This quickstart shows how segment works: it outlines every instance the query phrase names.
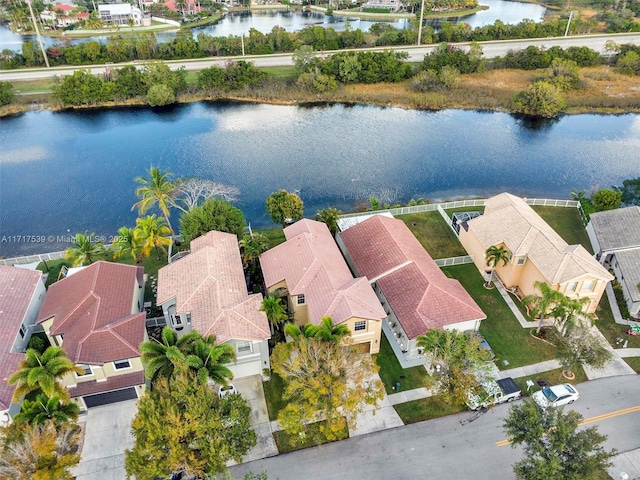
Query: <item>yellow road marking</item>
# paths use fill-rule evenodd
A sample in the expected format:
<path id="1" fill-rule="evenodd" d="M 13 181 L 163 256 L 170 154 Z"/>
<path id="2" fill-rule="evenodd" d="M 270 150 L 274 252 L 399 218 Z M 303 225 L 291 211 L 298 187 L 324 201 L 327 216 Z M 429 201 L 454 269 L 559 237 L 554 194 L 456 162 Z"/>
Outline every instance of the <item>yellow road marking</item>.
<path id="1" fill-rule="evenodd" d="M 640 405 L 604 414 L 588 418 L 579 423 L 578 426 L 581 426 L 593 423 L 623 415 L 635 412 L 640 411 Z M 497 441 L 496 444 L 497 447 L 503 447 L 511 444 L 511 440 L 505 439 L 506 440 Z"/>

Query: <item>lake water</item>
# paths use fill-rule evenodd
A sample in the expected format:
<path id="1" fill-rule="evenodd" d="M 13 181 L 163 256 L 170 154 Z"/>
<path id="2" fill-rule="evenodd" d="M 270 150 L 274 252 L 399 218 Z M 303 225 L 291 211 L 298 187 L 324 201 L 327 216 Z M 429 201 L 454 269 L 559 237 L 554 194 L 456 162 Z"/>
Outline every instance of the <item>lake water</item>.
<path id="1" fill-rule="evenodd" d="M 201 32 L 214 36 L 242 35 L 247 33 L 252 28 L 264 33 L 270 32 L 274 26 L 279 26 L 290 32 L 298 31 L 308 26 L 315 25 L 332 28 L 338 31 L 344 31 L 348 24 L 351 29 L 360 29 L 367 32 L 373 23 L 379 23 L 380 20 L 363 19 L 355 17 L 329 16 L 315 12 L 308 13 L 297 10 L 253 10 L 246 12 L 239 12 L 228 14 L 216 24 L 192 29 L 195 35 Z M 503 0 L 480 0 L 481 4 L 490 8 L 469 16 L 430 20 L 426 22 L 437 28 L 445 19 L 456 22 L 463 21 L 474 27 L 491 24 L 499 19 L 508 24 L 514 24 L 526 19 L 540 21 L 546 12 L 545 8 L 539 5 Z M 0 25 L 0 49 L 20 50 L 23 41 L 37 40 L 35 35 L 24 36 L 11 32 L 6 25 Z M 406 28 L 410 22 L 407 18 L 388 21 L 400 30 Z M 103 36 L 94 38 L 66 40 L 72 44 L 95 40 L 106 42 L 109 37 Z M 175 32 L 160 32 L 156 34 L 160 42 L 175 37 Z M 59 40 L 43 36 L 43 41 L 47 47 L 56 44 Z"/>
<path id="2" fill-rule="evenodd" d="M 263 208 L 267 195 L 280 188 L 298 192 L 305 203 L 305 214 L 312 217 L 318 209 L 333 205 L 347 212 L 374 196 L 390 204 L 420 197 L 438 200 L 491 195 L 504 191 L 528 197 L 568 198 L 571 188 L 588 189 L 620 184 L 623 179 L 640 176 L 640 116 L 631 114 L 616 116 L 578 115 L 541 125 L 531 125 L 508 114 L 450 110 L 431 112 L 364 106 L 303 107 L 237 104 L 199 103 L 158 110 L 145 108 L 65 112 L 32 112 L 0 121 L 0 237 L 46 236 L 89 231 L 105 236 L 114 235 L 121 225 L 134 225 L 136 215 L 130 208 L 136 200 L 134 179 L 152 165 L 170 169 L 177 176 L 207 178 L 240 188 L 239 206 L 254 227 L 271 225 Z M 53 241 L 37 245 L 5 240 L 0 243 L 0 255 L 7 256 L 30 252 L 63 250 L 67 246 Z M 171 219 L 178 226 L 177 212 Z"/>

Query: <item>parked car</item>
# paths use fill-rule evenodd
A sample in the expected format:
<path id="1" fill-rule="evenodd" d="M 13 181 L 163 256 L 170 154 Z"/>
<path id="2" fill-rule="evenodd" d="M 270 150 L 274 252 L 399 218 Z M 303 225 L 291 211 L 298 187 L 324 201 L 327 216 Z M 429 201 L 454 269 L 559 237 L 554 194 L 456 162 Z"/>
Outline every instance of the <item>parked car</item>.
<path id="1" fill-rule="evenodd" d="M 538 406 L 544 409 L 550 407 L 556 407 L 573 403 L 579 398 L 579 394 L 575 387 L 569 384 L 563 384 L 546 387 L 541 390 L 534 393 L 532 397 Z"/>
<path id="2" fill-rule="evenodd" d="M 237 390 L 233 384 L 229 384 L 225 386 L 224 385 L 220 386 L 219 392 L 218 393 L 220 398 L 222 398 L 228 395 L 231 395 L 238 394 Z"/>

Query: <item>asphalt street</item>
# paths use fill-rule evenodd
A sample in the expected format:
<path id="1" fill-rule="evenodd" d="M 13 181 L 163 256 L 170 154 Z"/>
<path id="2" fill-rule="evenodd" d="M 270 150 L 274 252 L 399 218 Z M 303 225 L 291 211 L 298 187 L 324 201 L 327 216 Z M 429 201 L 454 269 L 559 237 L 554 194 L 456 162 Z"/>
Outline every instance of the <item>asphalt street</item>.
<path id="1" fill-rule="evenodd" d="M 511 406 L 505 404 L 497 406 L 469 423 L 475 413 L 469 412 L 352 438 L 346 440 L 244 464 L 231 468 L 231 474 L 240 479 L 245 473 L 266 471 L 270 480 L 306 479 L 344 479 L 365 478 L 369 480 L 422 478 L 491 480 L 515 478 L 511 466 L 521 458 L 521 450 L 508 445 L 499 446 L 506 438 L 501 425 Z M 635 375 L 599 379 L 578 385 L 580 400 L 568 407 L 583 415 L 588 426 L 596 425 L 600 432 L 608 436 L 606 448 L 616 448 L 620 453 L 640 448 L 640 377 Z"/>

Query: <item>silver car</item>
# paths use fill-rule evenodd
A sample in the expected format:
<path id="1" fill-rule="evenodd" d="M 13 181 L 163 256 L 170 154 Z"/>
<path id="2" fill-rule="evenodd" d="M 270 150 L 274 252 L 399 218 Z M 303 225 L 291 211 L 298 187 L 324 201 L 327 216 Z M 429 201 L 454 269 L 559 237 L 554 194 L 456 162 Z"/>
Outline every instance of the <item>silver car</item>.
<path id="1" fill-rule="evenodd" d="M 570 384 L 564 384 L 546 387 L 541 390 L 534 393 L 532 397 L 537 405 L 544 409 L 550 407 L 556 407 L 572 403 L 579 398 L 579 394 L 575 387 Z"/>

